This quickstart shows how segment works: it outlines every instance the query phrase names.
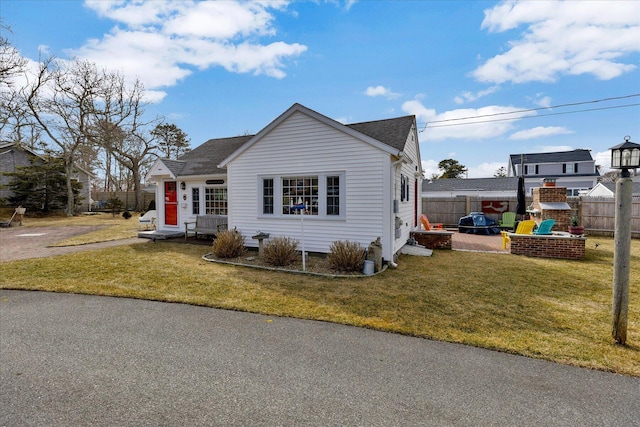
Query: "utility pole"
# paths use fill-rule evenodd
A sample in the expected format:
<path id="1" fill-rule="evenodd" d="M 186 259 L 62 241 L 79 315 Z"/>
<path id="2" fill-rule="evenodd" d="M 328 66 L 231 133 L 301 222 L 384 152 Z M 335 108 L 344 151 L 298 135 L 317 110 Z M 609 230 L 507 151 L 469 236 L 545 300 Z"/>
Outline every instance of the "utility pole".
<path id="1" fill-rule="evenodd" d="M 621 169 L 621 174 L 616 182 L 615 207 L 614 261 L 612 303 L 612 337 L 618 345 L 625 345 L 627 337 L 629 287 L 631 224 L 632 187 L 633 183 L 628 170 L 640 167 L 640 145 L 630 141 L 630 137 L 626 136 L 623 143 L 611 148 L 612 155 L 611 167 L 615 169 Z"/>

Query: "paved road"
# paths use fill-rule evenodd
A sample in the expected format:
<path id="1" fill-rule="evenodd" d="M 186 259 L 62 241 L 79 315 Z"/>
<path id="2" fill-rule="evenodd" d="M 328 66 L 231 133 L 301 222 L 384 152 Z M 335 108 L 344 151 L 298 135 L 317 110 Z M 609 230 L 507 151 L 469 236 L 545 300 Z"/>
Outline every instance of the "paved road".
<path id="1" fill-rule="evenodd" d="M 407 426 L 640 426 L 640 379 L 577 368 L 485 350 L 321 322 L 288 319 L 175 304 L 106 297 L 0 290 L 0 426 L 208 426 L 212 425 Z"/>

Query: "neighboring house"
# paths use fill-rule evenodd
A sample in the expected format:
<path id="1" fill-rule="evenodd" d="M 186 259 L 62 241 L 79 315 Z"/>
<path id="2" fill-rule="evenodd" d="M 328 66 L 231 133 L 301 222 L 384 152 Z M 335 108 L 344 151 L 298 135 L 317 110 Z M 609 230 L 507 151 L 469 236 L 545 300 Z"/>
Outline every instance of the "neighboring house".
<path id="1" fill-rule="evenodd" d="M 412 231 L 419 227 L 422 172 L 415 116 L 344 125 L 299 104 L 295 104 L 255 135 L 210 140 L 176 160 L 157 159 L 147 177 L 158 184 L 157 203 L 159 230 L 184 230 L 184 221 L 193 221 L 198 214 L 227 214 L 229 227 L 236 229 L 244 235 L 246 245 L 257 247 L 258 242 L 250 237 L 260 231 L 272 236 L 288 236 L 304 242 L 306 250 L 327 253 L 332 242 L 339 240 L 352 240 L 364 246 L 381 237 L 384 259 L 389 262 L 408 240 Z M 306 204 L 304 219 L 292 206 Z"/>
<path id="2" fill-rule="evenodd" d="M 518 178 L 514 177 L 496 177 L 492 178 L 468 178 L 470 179 L 455 178 L 428 180 L 423 181 L 422 186 L 422 198 L 429 198 L 467 196 L 492 197 L 516 197 Z"/>
<path id="3" fill-rule="evenodd" d="M 525 190 L 528 195 L 532 195 L 532 188 L 541 186 L 543 178 L 551 178 L 556 180 L 556 185 L 567 188 L 567 196 L 577 196 L 586 192 L 595 186 L 600 175 L 589 150 L 583 149 L 577 149 L 572 151 L 540 153 L 516 154 L 510 154 L 508 169 L 508 176 L 513 177 L 524 175 L 525 179 Z"/>
<path id="4" fill-rule="evenodd" d="M 616 186 L 615 182 L 598 182 L 590 191 L 585 194 L 585 197 L 615 197 Z M 633 186 L 632 193 L 635 196 L 640 196 L 640 182 L 633 182 Z"/>
<path id="5" fill-rule="evenodd" d="M 31 165 L 32 160 L 36 162 L 43 162 L 44 160 L 37 153 L 26 147 L 24 147 L 14 143 L 0 143 L 0 199 L 6 200 L 13 195 L 12 191 L 7 187 L 11 182 L 13 178 L 4 174 L 5 173 L 14 173 L 18 167 L 27 166 Z"/>
<path id="6" fill-rule="evenodd" d="M 4 143 L 0 144 L 0 199 L 7 199 L 13 195 L 10 189 L 4 187 L 10 184 L 12 178 L 3 174 L 6 172 L 11 173 L 15 172 L 18 167 L 31 165 L 32 161 L 42 163 L 45 161 L 43 157 L 29 148 L 13 143 Z M 85 170 L 77 166 L 71 178 L 77 180 L 83 185 L 79 195 L 83 200 L 77 209 L 84 210 L 91 210 L 89 205 L 90 199 L 91 180 L 95 178 L 92 173 Z"/>

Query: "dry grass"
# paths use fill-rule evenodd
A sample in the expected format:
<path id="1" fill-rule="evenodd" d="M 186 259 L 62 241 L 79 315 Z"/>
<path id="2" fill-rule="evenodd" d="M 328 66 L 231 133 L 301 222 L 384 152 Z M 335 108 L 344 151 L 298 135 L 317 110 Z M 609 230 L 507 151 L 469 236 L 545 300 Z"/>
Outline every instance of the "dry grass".
<path id="1" fill-rule="evenodd" d="M 613 238 L 588 238 L 587 259 L 580 261 L 553 260 L 494 254 L 451 251 L 437 251 L 429 258 L 401 256 L 398 268 L 372 277 L 353 279 L 334 279 L 259 270 L 207 262 L 201 259 L 210 247 L 172 243 L 142 244 L 75 253 L 56 257 L 2 263 L 0 288 L 41 290 L 109 295 L 186 303 L 275 315 L 328 321 L 440 340 L 456 342 L 585 367 L 640 376 L 640 240 L 632 240 L 628 345 L 624 347 L 615 345 L 610 336 Z"/>
<path id="2" fill-rule="evenodd" d="M 136 237 L 138 232 L 138 225 L 139 213 L 133 213 L 131 219 L 124 219 L 121 214 L 115 216 L 110 213 L 96 213 L 92 215 L 79 215 L 70 218 L 62 215 L 40 218 L 27 216 L 23 221 L 23 225 L 29 227 L 56 226 L 90 226 L 94 229 L 93 231 L 60 241 L 50 246 L 72 246 L 98 242 L 126 239 Z"/>

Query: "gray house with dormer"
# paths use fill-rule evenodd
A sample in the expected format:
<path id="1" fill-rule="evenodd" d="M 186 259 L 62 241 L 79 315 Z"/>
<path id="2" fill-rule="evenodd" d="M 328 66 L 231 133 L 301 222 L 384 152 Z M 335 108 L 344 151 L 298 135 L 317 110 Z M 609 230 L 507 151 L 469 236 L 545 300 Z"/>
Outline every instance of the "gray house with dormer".
<path id="1" fill-rule="evenodd" d="M 508 176 L 515 177 L 522 175 L 525 177 L 525 190 L 528 195 L 532 195 L 532 188 L 541 186 L 544 178 L 556 179 L 556 186 L 567 188 L 567 196 L 577 196 L 586 193 L 596 185 L 600 175 L 590 151 L 586 149 L 577 149 L 571 151 L 521 154 L 511 154 L 509 158 L 508 171 Z"/>

